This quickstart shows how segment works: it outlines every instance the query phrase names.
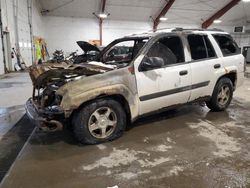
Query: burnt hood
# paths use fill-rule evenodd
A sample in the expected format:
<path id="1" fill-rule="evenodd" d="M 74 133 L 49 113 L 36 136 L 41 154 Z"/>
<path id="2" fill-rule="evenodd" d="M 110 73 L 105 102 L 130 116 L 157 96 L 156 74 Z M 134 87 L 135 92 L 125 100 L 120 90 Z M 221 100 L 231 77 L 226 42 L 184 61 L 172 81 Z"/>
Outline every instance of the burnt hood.
<path id="1" fill-rule="evenodd" d="M 94 51 L 99 52 L 101 51 L 95 46 L 85 41 L 77 41 L 78 46 L 86 53 L 90 51 Z"/>
<path id="2" fill-rule="evenodd" d="M 61 64 L 55 63 L 47 63 L 43 65 L 32 65 L 29 69 L 29 73 L 32 81 L 35 88 L 39 88 L 44 87 L 55 82 L 62 82 L 67 79 L 71 79 L 80 76 L 89 76 L 97 74 L 105 73 L 105 72 L 113 70 L 113 68 L 106 67 L 96 64 L 89 64 L 83 63 L 85 64 L 80 64 L 74 65 L 76 64 L 59 63 Z"/>

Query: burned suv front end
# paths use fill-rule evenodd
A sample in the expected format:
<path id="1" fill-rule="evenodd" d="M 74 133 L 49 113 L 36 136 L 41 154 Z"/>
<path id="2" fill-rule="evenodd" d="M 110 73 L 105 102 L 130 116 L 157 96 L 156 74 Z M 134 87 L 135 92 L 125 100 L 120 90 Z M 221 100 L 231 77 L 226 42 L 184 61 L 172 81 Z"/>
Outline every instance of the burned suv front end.
<path id="1" fill-rule="evenodd" d="M 66 119 L 65 112 L 63 108 L 60 105 L 63 96 L 58 95 L 56 92 L 59 88 L 68 83 L 76 80 L 83 79 L 87 76 L 103 73 L 112 69 L 95 65 L 87 64 L 81 64 L 77 65 L 64 63 L 58 64 L 50 64 L 48 63 L 44 65 L 34 65 L 29 68 L 29 72 L 33 85 L 33 92 L 32 97 L 26 103 L 26 111 L 29 118 L 41 129 L 45 131 L 54 131 L 61 130 Z"/>

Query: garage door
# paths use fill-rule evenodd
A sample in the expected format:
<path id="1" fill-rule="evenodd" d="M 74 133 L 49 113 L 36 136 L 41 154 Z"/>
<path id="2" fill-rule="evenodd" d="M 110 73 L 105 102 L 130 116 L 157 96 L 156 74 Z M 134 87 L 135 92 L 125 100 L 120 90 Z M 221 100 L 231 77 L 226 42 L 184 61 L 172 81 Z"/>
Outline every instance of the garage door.
<path id="1" fill-rule="evenodd" d="M 0 40 L 0 74 L 4 74 L 4 70 L 3 57 L 2 44 L 1 37 Z"/>
<path id="2" fill-rule="evenodd" d="M 30 31 L 28 19 L 28 15 L 27 0 L 18 0 L 18 28 L 19 38 L 20 52 L 27 66 L 30 66 L 32 63 L 32 55 L 31 48 Z"/>

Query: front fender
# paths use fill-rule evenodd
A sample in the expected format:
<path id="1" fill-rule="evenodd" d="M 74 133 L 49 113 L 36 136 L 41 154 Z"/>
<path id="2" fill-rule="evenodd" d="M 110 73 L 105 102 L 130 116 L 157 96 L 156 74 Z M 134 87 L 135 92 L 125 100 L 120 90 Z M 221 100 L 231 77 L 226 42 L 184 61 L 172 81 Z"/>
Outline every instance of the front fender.
<path id="1" fill-rule="evenodd" d="M 129 88 L 122 84 L 114 84 L 116 85 L 112 85 L 101 87 L 80 93 L 76 94 L 70 92 L 66 92 L 63 97 L 61 103 L 61 107 L 67 112 L 66 116 L 69 117 L 72 111 L 79 108 L 81 105 L 100 96 L 105 95 L 105 96 L 112 95 L 121 95 L 125 98 L 128 103 L 130 109 L 131 117 L 132 120 L 136 117 L 138 116 L 138 95 L 133 93 Z"/>

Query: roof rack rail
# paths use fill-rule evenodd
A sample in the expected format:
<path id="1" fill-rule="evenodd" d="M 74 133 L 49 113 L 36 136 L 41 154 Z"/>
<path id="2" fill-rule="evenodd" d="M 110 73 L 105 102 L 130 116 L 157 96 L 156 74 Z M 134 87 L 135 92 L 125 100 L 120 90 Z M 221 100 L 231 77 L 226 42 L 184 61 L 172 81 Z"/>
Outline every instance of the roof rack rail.
<path id="1" fill-rule="evenodd" d="M 180 27 L 175 27 L 177 28 L 163 28 L 157 29 L 156 33 L 157 32 L 164 31 L 164 30 L 166 31 L 167 30 L 169 32 L 176 32 L 180 31 L 178 32 L 185 31 L 210 31 L 225 32 L 224 30 L 216 28 L 209 29 L 195 28 L 191 28 L 187 29 L 189 28 L 185 29 Z M 128 36 L 141 35 L 152 33 L 154 33 L 154 31 L 153 30 L 149 30 L 149 31 L 137 33 L 133 33 L 128 35 Z"/>
<path id="2" fill-rule="evenodd" d="M 175 27 L 177 28 L 161 28 L 156 30 L 159 31 L 165 30 L 176 31 L 219 31 L 224 32 L 224 30 L 216 28 L 209 29 L 195 28 L 187 28 L 187 29 L 179 27 Z M 153 31 L 152 29 L 151 31 Z"/>
<path id="3" fill-rule="evenodd" d="M 185 29 L 181 28 L 177 28 L 172 31 L 219 31 L 224 32 L 224 30 L 216 28 L 210 29 L 195 28 Z"/>
<path id="4" fill-rule="evenodd" d="M 178 28 L 159 28 L 161 29 L 157 29 L 156 33 L 158 31 L 166 30 L 170 30 L 171 31 L 176 29 Z M 148 30 L 148 32 L 154 32 L 154 30 Z"/>

